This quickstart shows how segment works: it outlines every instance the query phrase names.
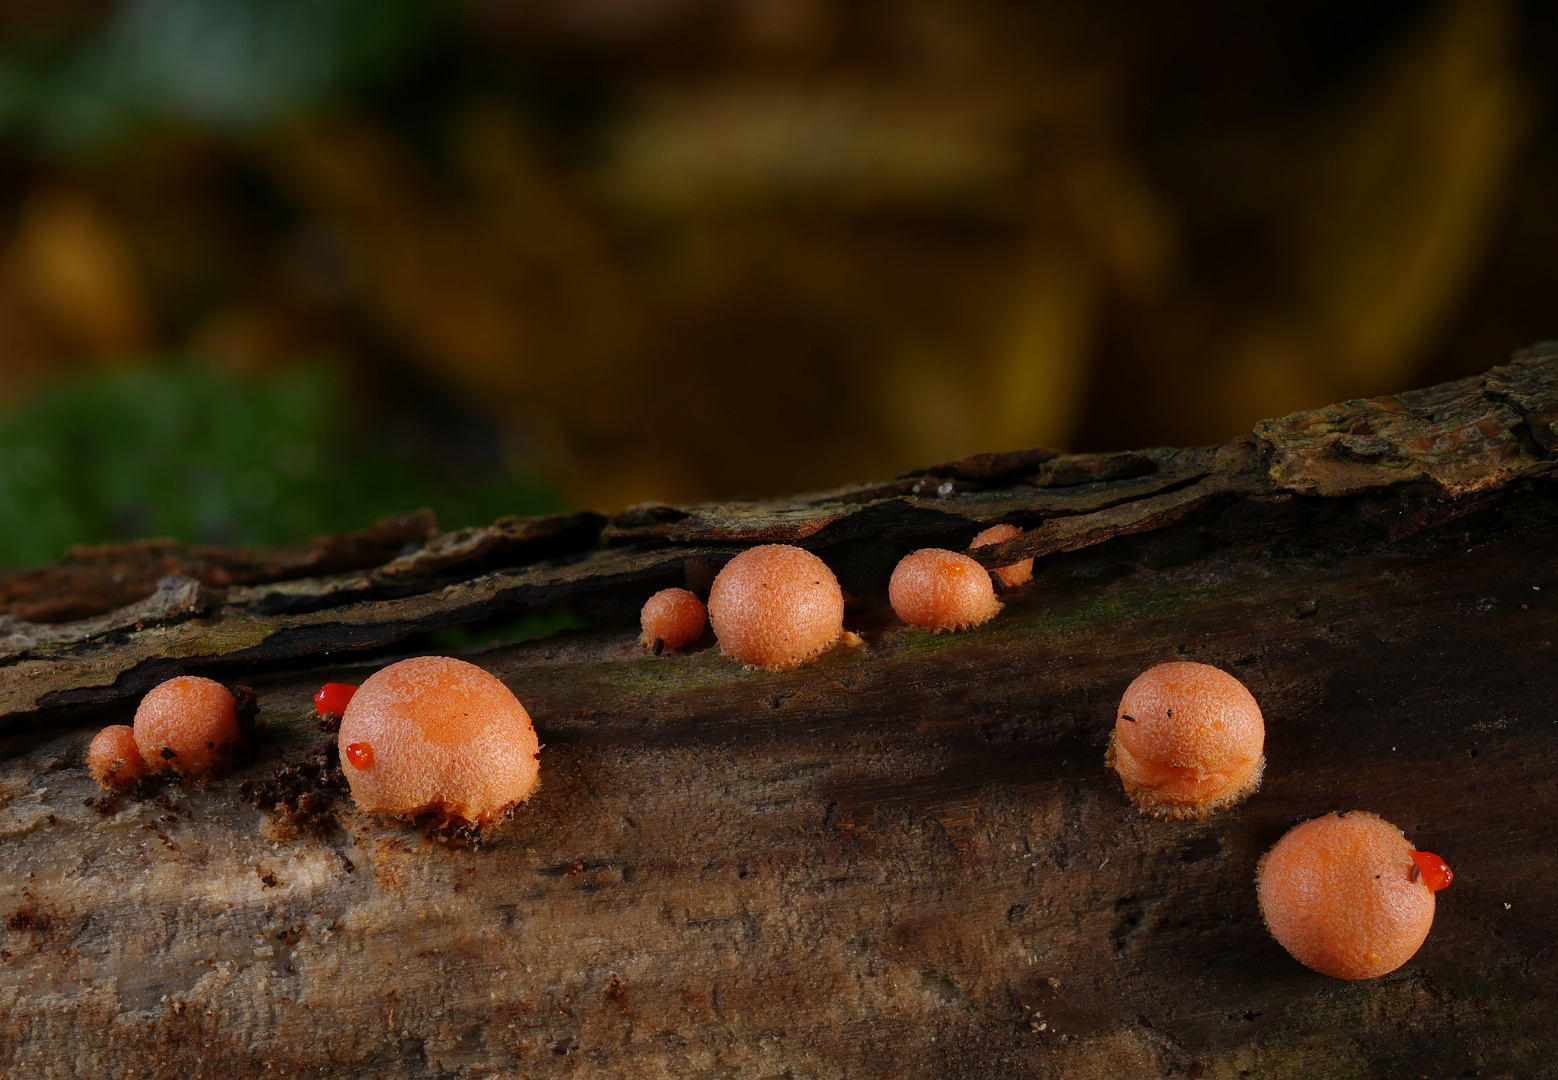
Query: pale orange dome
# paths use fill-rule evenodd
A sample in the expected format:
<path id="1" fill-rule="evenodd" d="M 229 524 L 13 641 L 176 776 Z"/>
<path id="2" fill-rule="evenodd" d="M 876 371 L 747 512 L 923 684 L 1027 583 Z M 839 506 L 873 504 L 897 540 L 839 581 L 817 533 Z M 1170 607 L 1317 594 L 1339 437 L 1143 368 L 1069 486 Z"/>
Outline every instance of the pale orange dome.
<path id="1" fill-rule="evenodd" d="M 146 767 L 134 737 L 134 729 L 127 725 L 112 725 L 103 729 L 94 737 L 87 751 L 86 760 L 91 775 L 105 789 L 127 786 L 145 775 Z"/>
<path id="2" fill-rule="evenodd" d="M 691 590 L 679 588 L 668 588 L 655 593 L 644 605 L 641 611 L 641 644 L 651 647 L 659 640 L 661 649 L 673 650 L 695 641 L 703 634 L 707 621 L 706 607 Z"/>
<path id="3" fill-rule="evenodd" d="M 1174 662 L 1155 666 L 1134 679 L 1122 697 L 1106 762 L 1118 772 L 1129 797 L 1142 811 L 1164 819 L 1198 818 L 1237 803 L 1258 788 L 1263 767 L 1264 721 L 1255 699 L 1236 678 L 1208 664 Z"/>
<path id="4" fill-rule="evenodd" d="M 1320 973 L 1344 979 L 1363 979 L 1381 976 L 1401 966 L 1417 952 L 1430 930 L 1435 910 L 1435 894 L 1420 873 L 1415 873 L 1414 849 L 1398 828 L 1369 812 L 1332 813 L 1300 824 L 1285 834 L 1261 860 L 1257 873 L 1260 906 L 1268 928 L 1280 944 L 1300 962 Z"/>
<path id="5" fill-rule="evenodd" d="M 134 738 L 150 772 L 171 770 L 185 777 L 198 777 L 216 772 L 227 766 L 242 739 L 234 696 L 225 686 L 211 679 L 194 676 L 183 676 L 165 681 L 145 694 L 134 717 Z"/>
<path id="6" fill-rule="evenodd" d="M 926 548 L 907 555 L 895 567 L 889 582 L 889 599 L 896 614 L 908 624 L 936 632 L 968 629 L 988 621 L 1002 609 L 996 599 L 988 570 L 966 555 L 946 550 Z"/>
<path id="7" fill-rule="evenodd" d="M 403 660 L 374 673 L 355 691 L 342 716 L 338 739 L 343 769 L 359 810 L 404 815 L 430 812 L 473 824 L 488 824 L 531 795 L 538 780 L 539 745 L 531 719 L 522 705 L 502 682 L 478 666 L 454 658 L 427 656 Z"/>
<path id="8" fill-rule="evenodd" d="M 810 661 L 842 640 L 844 601 L 838 581 L 826 564 L 815 555 L 795 546 L 772 544 L 751 548 L 732 559 L 717 575 L 710 592 L 708 615 L 724 654 L 748 666 L 777 672 Z"/>
<path id="9" fill-rule="evenodd" d="M 1029 582 L 1032 578 L 1034 559 L 1028 558 L 1009 565 L 997 568 L 992 571 L 1007 588 L 1016 587 Z M 984 530 L 976 535 L 970 545 L 970 549 L 1002 543 L 1022 535 L 1024 529 L 1010 524 L 998 524 Z"/>

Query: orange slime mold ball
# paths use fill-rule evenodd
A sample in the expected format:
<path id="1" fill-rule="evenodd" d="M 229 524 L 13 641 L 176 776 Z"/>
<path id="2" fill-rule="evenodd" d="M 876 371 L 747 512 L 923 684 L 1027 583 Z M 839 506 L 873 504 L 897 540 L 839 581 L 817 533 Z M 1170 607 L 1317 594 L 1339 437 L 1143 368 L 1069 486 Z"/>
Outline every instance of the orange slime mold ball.
<path id="1" fill-rule="evenodd" d="M 843 637 L 844 599 L 835 575 L 819 557 L 795 546 L 771 544 L 751 548 L 732 559 L 718 574 L 709 593 L 708 616 L 724 654 L 747 666 L 776 672 L 801 665 L 836 645 Z"/>
<path id="2" fill-rule="evenodd" d="M 1189 662 L 1174 662 L 1155 666 L 1134 679 L 1122 697 L 1105 764 L 1118 771 L 1128 796 L 1141 811 L 1163 820 L 1197 819 L 1240 802 L 1258 789 L 1264 765 L 1264 722 L 1256 700 L 1238 680 L 1213 666 Z"/>
<path id="3" fill-rule="evenodd" d="M 399 661 L 371 675 L 356 691 L 343 714 L 337 741 L 354 801 L 360 810 L 410 816 L 433 811 L 449 820 L 482 825 L 498 820 L 532 793 L 538 780 L 539 744 L 530 716 L 502 681 L 477 666 L 453 658 L 425 656 Z"/>
<path id="4" fill-rule="evenodd" d="M 1022 535 L 1024 530 L 1019 527 L 1008 524 L 999 524 L 981 531 L 971 542 L 970 549 L 1002 543 Z M 1007 566 L 997 568 L 992 571 L 1006 587 L 1011 588 L 1025 584 L 1032 579 L 1033 559 L 1029 558 Z"/>
<path id="5" fill-rule="evenodd" d="M 706 607 L 693 592 L 680 588 L 668 588 L 655 593 L 644 605 L 641 612 L 641 644 L 653 648 L 656 654 L 667 649 L 674 650 L 698 639 L 703 633 L 707 619 Z"/>
<path id="6" fill-rule="evenodd" d="M 1435 911 L 1434 889 L 1420 867 L 1419 855 L 1396 827 L 1371 813 L 1355 811 L 1325 815 L 1293 827 L 1262 859 L 1256 871 L 1260 906 L 1269 931 L 1294 958 L 1322 974 L 1345 979 L 1371 979 L 1397 969 L 1415 954 L 1427 936 Z"/>
<path id="7" fill-rule="evenodd" d="M 225 768 L 242 738 L 233 694 L 222 684 L 203 677 L 184 676 L 168 680 L 153 688 L 142 700 L 134 717 L 134 736 L 142 757 L 152 772 L 170 769 L 185 777 L 201 777 Z"/>
<path id="8" fill-rule="evenodd" d="M 126 725 L 112 725 L 103 729 L 94 737 L 87 751 L 87 764 L 92 777 L 105 789 L 127 786 L 146 774 L 146 765 L 135 741 L 133 728 Z"/>
<path id="9" fill-rule="evenodd" d="M 906 623 L 935 632 L 962 630 L 982 624 L 992 618 L 1003 607 L 995 598 L 989 571 L 966 555 L 945 550 L 928 548 L 916 551 L 904 557 L 895 568 L 889 581 L 889 599 L 895 613 Z"/>

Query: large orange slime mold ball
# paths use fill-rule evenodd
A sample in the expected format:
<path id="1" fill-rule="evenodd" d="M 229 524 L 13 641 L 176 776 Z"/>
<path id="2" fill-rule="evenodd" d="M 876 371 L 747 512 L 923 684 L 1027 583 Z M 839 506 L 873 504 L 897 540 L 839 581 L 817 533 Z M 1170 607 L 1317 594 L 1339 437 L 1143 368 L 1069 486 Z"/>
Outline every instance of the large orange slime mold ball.
<path id="1" fill-rule="evenodd" d="M 89 746 L 86 760 L 91 775 L 103 788 L 111 790 L 127 786 L 146 774 L 146 766 L 135 741 L 133 729 L 126 725 L 112 725 L 99 732 Z"/>
<path id="2" fill-rule="evenodd" d="M 708 616 L 724 653 L 746 666 L 776 671 L 797 667 L 831 648 L 843 638 L 844 601 L 838 581 L 826 564 L 814 554 L 790 545 L 763 545 L 746 550 L 731 560 L 714 579 L 708 603 Z"/>
<path id="3" fill-rule="evenodd" d="M 213 680 L 195 676 L 183 676 L 165 681 L 145 694 L 134 717 L 134 736 L 141 755 L 151 772 L 171 770 L 185 777 L 201 777 L 219 771 L 230 762 L 232 754 L 242 739 L 234 696 L 225 686 Z"/>
<path id="4" fill-rule="evenodd" d="M 689 589 L 669 588 L 659 591 L 650 597 L 641 610 L 641 644 L 652 648 L 657 655 L 664 650 L 675 650 L 699 638 L 703 633 L 707 620 L 706 606 Z"/>
<path id="5" fill-rule="evenodd" d="M 1368 812 L 1354 811 L 1326 815 L 1295 826 L 1262 858 L 1257 871 L 1259 902 L 1266 924 L 1277 941 L 1300 962 L 1322 974 L 1345 979 L 1371 979 L 1397 969 L 1415 954 L 1429 933 L 1435 910 L 1434 892 L 1448 883 L 1450 874 L 1436 855 L 1415 851 L 1397 827 Z"/>
<path id="6" fill-rule="evenodd" d="M 926 548 L 907 555 L 895 567 L 889 582 L 889 599 L 895 613 L 907 624 L 936 632 L 968 629 L 986 622 L 1002 609 L 995 597 L 989 571 L 966 555 L 945 550 Z"/>
<path id="7" fill-rule="evenodd" d="M 426 812 L 442 814 L 446 820 L 479 825 L 493 823 L 533 793 L 538 777 L 539 744 L 530 716 L 502 681 L 473 664 L 451 658 L 426 656 L 403 660 L 374 673 L 355 691 L 342 716 L 338 737 L 343 769 L 357 807 L 364 811 L 413 816 Z"/>
<path id="8" fill-rule="evenodd" d="M 1025 584 L 1031 580 L 1034 562 L 1032 557 L 1006 566 L 997 568 L 992 571 L 1005 587 L 1012 588 Z M 1003 543 L 1022 535 L 1024 529 L 1010 524 L 1000 524 L 990 527 L 977 534 L 969 545 L 970 549 Z"/>
<path id="9" fill-rule="evenodd" d="M 1258 789 L 1263 769 L 1264 721 L 1255 699 L 1238 680 L 1213 666 L 1189 662 L 1172 662 L 1150 668 L 1131 683 L 1121 700 L 1105 763 L 1117 771 L 1132 802 L 1143 812 L 1164 820 L 1197 819 L 1241 801 Z"/>

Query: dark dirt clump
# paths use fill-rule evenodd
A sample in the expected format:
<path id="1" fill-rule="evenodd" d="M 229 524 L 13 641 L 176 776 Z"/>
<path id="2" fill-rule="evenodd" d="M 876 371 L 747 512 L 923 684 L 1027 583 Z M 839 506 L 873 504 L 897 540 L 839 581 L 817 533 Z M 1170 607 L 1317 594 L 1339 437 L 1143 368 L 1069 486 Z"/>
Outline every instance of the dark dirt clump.
<path id="1" fill-rule="evenodd" d="M 236 719 L 246 739 L 252 739 L 255 729 L 255 723 L 259 710 L 258 693 L 250 686 L 240 684 L 232 687 L 231 691 L 235 700 Z"/>
<path id="2" fill-rule="evenodd" d="M 166 774 L 155 774 L 139 778 L 129 785 L 108 791 L 101 795 L 84 799 L 83 805 L 104 816 L 114 813 L 123 799 L 129 799 L 136 802 L 154 799 L 159 805 L 175 810 L 179 807 L 158 793 L 164 785 L 174 779 Z M 183 816 L 190 817 L 189 811 L 185 811 Z"/>
<path id="3" fill-rule="evenodd" d="M 349 786 L 340 766 L 338 750 L 334 739 L 320 738 L 300 746 L 292 756 L 275 764 L 267 778 L 244 782 L 240 787 L 240 796 L 254 807 L 274 813 L 285 823 L 297 828 L 321 828 L 333 820 L 335 808 L 349 792 Z"/>
<path id="4" fill-rule="evenodd" d="M 40 935 L 45 934 L 52 928 L 52 920 L 49 914 L 41 909 L 35 904 L 31 904 L 14 912 L 7 920 L 7 928 L 14 932 L 29 932 Z"/>
<path id="5" fill-rule="evenodd" d="M 485 840 L 500 826 L 518 817 L 526 803 L 520 800 L 505 807 L 484 824 L 465 821 L 461 818 L 435 812 L 416 815 L 410 819 L 412 826 L 418 829 L 431 839 L 459 848 L 479 849 Z"/>

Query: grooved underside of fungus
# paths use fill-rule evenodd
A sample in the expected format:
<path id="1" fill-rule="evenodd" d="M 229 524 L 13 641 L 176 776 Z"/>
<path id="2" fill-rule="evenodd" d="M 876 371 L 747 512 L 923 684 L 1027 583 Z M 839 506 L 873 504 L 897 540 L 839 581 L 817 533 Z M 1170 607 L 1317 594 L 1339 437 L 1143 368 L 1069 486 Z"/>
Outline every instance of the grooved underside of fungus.
<path id="1" fill-rule="evenodd" d="M 1539 348 L 1471 380 L 1271 420 L 1222 447 L 1093 456 L 1024 451 L 952 461 L 897 480 L 788 499 L 536 519 L 435 536 L 425 516 L 291 550 L 238 553 L 125 544 L 0 579 L 10 616 L 0 631 L 0 1042 L 16 1074 L 191 1076 L 687 1075 L 865 1077 L 1361 1075 L 1544 1074 L 1558 1053 L 1558 976 L 1551 961 L 1558 819 L 1551 703 L 1557 690 L 1558 348 Z M 353 806 L 311 700 L 324 683 L 360 684 L 392 659 L 447 651 L 433 631 L 563 609 L 592 627 L 536 640 L 489 643 L 462 652 L 519 694 L 544 746 L 538 794 L 477 848 Z M 1254 885 L 1257 861 L 1294 823 L 1357 807 L 1375 811 L 1455 869 L 1422 949 L 1384 978 L 1342 985 L 1299 964 L 1265 930 Z M 1214 665 L 1251 689 L 1265 719 L 1266 776 L 1253 797 L 1201 821 L 1155 821 L 1138 813 L 1103 760 L 1123 692 L 1139 673 L 1173 660 Z M 846 629 L 862 641 L 785 672 L 743 671 L 708 638 L 659 657 L 638 643 L 640 607 L 662 587 L 705 591 L 734 553 L 760 543 L 796 544 L 820 555 L 843 587 Z M 83 758 L 88 741 L 164 678 L 191 673 L 254 687 L 260 709 L 234 771 L 164 792 L 103 796 Z M 1033 581 L 1002 593 L 997 617 L 961 634 L 927 634 L 895 620 L 886 585 L 899 558 L 925 546 L 963 551 L 988 568 L 1036 558 Z M 968 550 L 975 535 L 1000 522 L 1023 528 L 1012 540 Z"/>

